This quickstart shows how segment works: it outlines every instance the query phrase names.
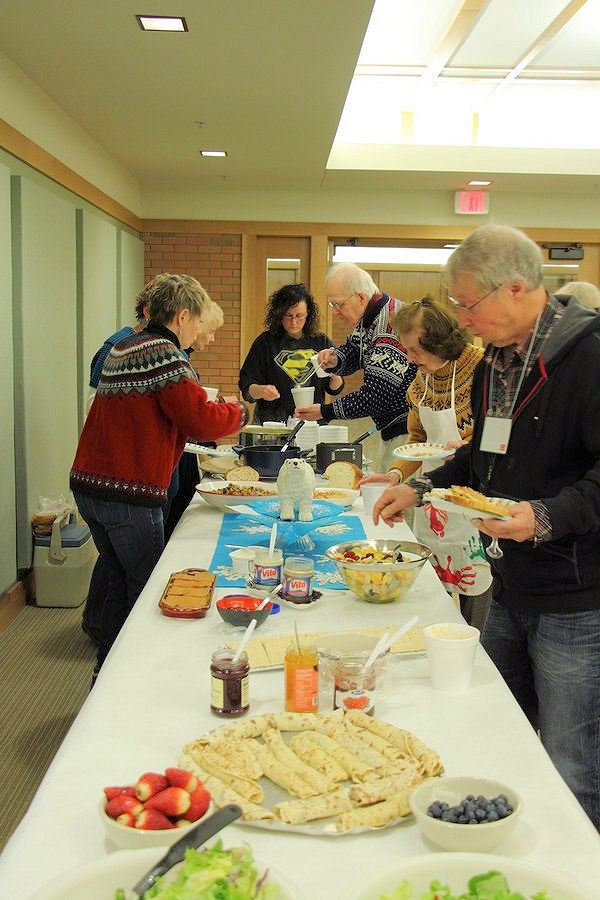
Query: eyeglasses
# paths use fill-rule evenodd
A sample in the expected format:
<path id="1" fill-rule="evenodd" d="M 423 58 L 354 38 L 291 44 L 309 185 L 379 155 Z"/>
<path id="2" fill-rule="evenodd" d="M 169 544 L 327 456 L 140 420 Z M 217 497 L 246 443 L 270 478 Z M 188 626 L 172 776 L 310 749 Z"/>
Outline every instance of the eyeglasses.
<path id="1" fill-rule="evenodd" d="M 454 308 L 463 312 L 470 313 L 484 300 L 496 291 L 502 286 L 500 284 L 489 291 L 473 304 L 469 306 L 466 306 L 460 303 L 454 298 L 452 296 L 448 296 L 448 299 Z"/>
<path id="2" fill-rule="evenodd" d="M 285 314 L 282 318 L 288 321 L 304 321 L 307 317 L 307 313 L 302 314 Z"/>
<path id="3" fill-rule="evenodd" d="M 327 301 L 329 306 L 330 307 L 335 310 L 338 310 L 346 304 L 346 303 L 359 292 L 355 292 L 344 300 L 340 302 L 335 302 Z"/>

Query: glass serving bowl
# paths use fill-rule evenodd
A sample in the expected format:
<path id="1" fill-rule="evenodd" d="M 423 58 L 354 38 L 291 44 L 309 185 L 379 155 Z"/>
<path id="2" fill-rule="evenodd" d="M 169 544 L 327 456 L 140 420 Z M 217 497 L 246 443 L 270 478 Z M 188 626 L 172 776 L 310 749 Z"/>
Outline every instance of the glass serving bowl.
<path id="1" fill-rule="evenodd" d="M 421 569 L 431 555 L 431 549 L 425 545 L 417 542 L 388 540 L 362 540 L 333 545 L 326 552 L 327 557 L 335 563 L 342 578 L 351 592 L 364 601 L 374 603 L 387 603 L 402 599 L 410 589 Z M 342 558 L 347 551 L 357 551 L 359 555 L 368 549 L 400 553 L 402 558 L 395 562 L 356 561 Z"/>

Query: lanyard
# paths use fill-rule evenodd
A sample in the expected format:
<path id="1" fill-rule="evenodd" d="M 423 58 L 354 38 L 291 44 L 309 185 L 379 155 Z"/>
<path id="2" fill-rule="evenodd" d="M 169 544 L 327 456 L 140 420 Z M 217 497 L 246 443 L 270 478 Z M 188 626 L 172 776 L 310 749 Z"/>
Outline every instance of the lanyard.
<path id="1" fill-rule="evenodd" d="M 539 313 L 537 317 L 534 329 L 529 344 L 528 348 L 511 405 L 507 416 L 502 418 L 512 419 L 513 414 L 517 399 L 523 383 L 529 362 L 535 339 L 537 334 L 541 313 Z M 491 368 L 488 392 L 488 410 L 493 410 L 494 382 L 496 366 L 495 364 L 502 349 L 498 348 L 495 353 Z"/>

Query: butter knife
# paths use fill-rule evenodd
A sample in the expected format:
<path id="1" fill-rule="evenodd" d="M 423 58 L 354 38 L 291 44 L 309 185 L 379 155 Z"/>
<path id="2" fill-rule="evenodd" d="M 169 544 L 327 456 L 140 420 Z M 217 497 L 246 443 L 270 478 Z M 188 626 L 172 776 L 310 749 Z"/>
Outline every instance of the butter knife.
<path id="1" fill-rule="evenodd" d="M 163 875 L 184 858 L 185 850 L 189 847 L 197 847 L 232 822 L 241 817 L 242 809 L 234 804 L 228 804 L 201 821 L 198 825 L 173 844 L 166 854 L 143 876 L 132 889 L 133 893 L 140 897 L 153 886 L 158 878 Z"/>

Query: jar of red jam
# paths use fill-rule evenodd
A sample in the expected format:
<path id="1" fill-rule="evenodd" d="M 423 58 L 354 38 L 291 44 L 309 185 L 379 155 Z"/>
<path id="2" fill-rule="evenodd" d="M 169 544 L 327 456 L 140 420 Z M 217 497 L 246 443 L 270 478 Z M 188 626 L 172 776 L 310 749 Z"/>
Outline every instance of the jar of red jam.
<path id="1" fill-rule="evenodd" d="M 249 710 L 249 661 L 246 652 L 242 652 L 239 658 L 233 663 L 233 652 L 224 648 L 212 652 L 210 671 L 211 685 L 211 711 L 217 715 L 234 717 L 244 715 Z"/>

